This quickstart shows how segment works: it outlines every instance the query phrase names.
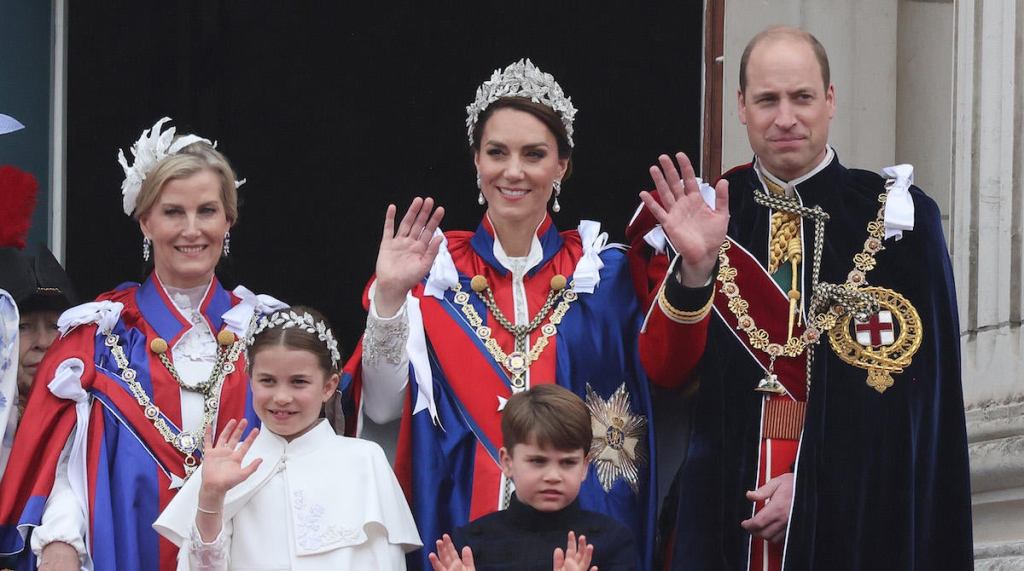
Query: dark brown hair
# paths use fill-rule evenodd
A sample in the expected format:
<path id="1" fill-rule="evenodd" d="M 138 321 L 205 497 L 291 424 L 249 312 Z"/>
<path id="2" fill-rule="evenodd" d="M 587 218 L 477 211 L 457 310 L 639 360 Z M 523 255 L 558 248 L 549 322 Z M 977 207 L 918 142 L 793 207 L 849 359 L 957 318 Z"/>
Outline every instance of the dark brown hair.
<path id="1" fill-rule="evenodd" d="M 751 53 L 760 43 L 770 39 L 775 40 L 785 38 L 797 40 L 806 42 L 812 49 L 821 69 L 824 90 L 827 91 L 830 84 L 830 69 L 828 57 L 824 47 L 815 36 L 808 32 L 799 28 L 784 26 L 775 26 L 763 30 L 752 38 L 745 48 L 741 57 L 739 71 L 739 85 L 741 94 L 745 94 L 747 82 L 746 70 Z"/>
<path id="2" fill-rule="evenodd" d="M 522 443 L 532 443 L 541 447 L 552 447 L 561 451 L 573 451 L 582 449 L 585 455 L 589 453 L 592 441 L 592 433 L 590 413 L 581 398 L 564 387 L 553 384 L 544 384 L 514 395 L 508 401 L 503 412 L 501 425 L 504 445 L 511 455 L 515 445 Z"/>
<path id="3" fill-rule="evenodd" d="M 544 124 L 555 137 L 557 144 L 559 158 L 568 161 L 563 181 L 569 178 L 572 170 L 572 147 L 569 143 L 567 132 L 560 115 L 549 106 L 521 97 L 502 97 L 493 102 L 479 115 L 473 131 L 471 148 L 475 152 L 479 152 L 484 128 L 491 115 L 498 109 L 511 109 L 521 111 L 532 115 Z"/>
<path id="4" fill-rule="evenodd" d="M 286 328 L 276 326 L 267 328 L 255 335 L 248 351 L 248 365 L 250 374 L 256 354 L 264 348 L 278 346 L 283 346 L 290 349 L 307 351 L 315 355 L 318 363 L 322 370 L 329 375 L 339 372 L 332 364 L 331 353 L 325 342 L 319 339 L 318 334 L 309 332 L 299 327 L 290 327 Z M 320 312 L 312 308 L 301 306 L 295 306 L 284 311 L 290 311 L 300 315 L 306 313 L 313 317 L 314 322 L 322 322 L 330 329 L 330 324 Z"/>

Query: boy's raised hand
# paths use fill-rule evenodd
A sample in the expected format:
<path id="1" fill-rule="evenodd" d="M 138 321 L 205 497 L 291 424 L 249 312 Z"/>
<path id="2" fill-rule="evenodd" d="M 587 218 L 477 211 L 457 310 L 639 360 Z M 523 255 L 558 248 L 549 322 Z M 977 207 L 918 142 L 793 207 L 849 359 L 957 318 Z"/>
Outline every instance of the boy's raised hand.
<path id="1" fill-rule="evenodd" d="M 556 548 L 553 555 L 553 571 L 598 571 L 598 566 L 590 566 L 593 554 L 593 545 L 588 545 L 585 536 L 579 535 L 578 542 L 573 531 L 569 531 L 567 538 L 567 545 L 565 551 L 560 548 Z"/>
<path id="2" fill-rule="evenodd" d="M 436 541 L 436 553 L 432 552 L 428 556 L 434 571 L 475 571 L 475 567 L 471 548 L 467 546 L 463 548 L 461 557 L 448 534 L 444 534 L 442 538 Z"/>
<path id="3" fill-rule="evenodd" d="M 259 433 L 259 429 L 252 429 L 243 441 L 241 437 L 247 425 L 246 418 L 239 421 L 232 419 L 225 425 L 224 429 L 217 439 L 216 446 L 212 442 L 212 427 L 208 427 L 204 435 L 204 450 L 202 476 L 202 487 L 209 493 L 223 494 L 246 479 L 254 473 L 263 459 L 256 458 L 243 468 L 241 464 L 244 457 Z"/>

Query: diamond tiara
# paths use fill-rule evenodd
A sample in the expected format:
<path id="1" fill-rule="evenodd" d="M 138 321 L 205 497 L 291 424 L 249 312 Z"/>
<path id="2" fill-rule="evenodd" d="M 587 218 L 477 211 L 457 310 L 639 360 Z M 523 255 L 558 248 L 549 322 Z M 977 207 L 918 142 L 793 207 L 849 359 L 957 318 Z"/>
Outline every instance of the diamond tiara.
<path id="1" fill-rule="evenodd" d="M 574 147 L 573 134 L 573 122 L 577 110 L 550 73 L 543 72 L 528 59 L 522 59 L 501 70 L 495 70 L 490 79 L 477 88 L 475 101 L 467 107 L 467 131 L 470 145 L 473 145 L 473 132 L 480 114 L 492 103 L 502 97 L 519 97 L 526 98 L 549 107 L 560 115 L 565 128 L 570 147 Z"/>
<path id="2" fill-rule="evenodd" d="M 338 344 L 332 332 L 323 321 L 317 321 L 311 314 L 303 312 L 301 314 L 291 310 L 281 310 L 259 318 L 252 332 L 247 338 L 247 345 L 252 347 L 256 335 L 268 329 L 275 328 L 286 329 L 295 327 L 317 336 L 320 341 L 324 343 L 330 352 L 332 365 L 335 371 L 339 370 L 339 364 L 341 359 Z"/>

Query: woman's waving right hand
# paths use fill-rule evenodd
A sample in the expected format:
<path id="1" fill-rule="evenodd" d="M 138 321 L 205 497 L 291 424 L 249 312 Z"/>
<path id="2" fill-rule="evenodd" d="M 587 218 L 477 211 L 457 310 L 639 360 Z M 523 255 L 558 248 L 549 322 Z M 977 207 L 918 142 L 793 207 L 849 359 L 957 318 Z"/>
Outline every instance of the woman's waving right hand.
<path id="1" fill-rule="evenodd" d="M 387 209 L 376 266 L 376 285 L 374 304 L 378 315 L 385 318 L 393 316 L 403 304 L 407 294 L 429 271 L 438 252 L 442 238 L 434 235 L 444 215 L 444 207 L 434 208 L 434 199 L 415 197 L 396 230 L 395 223 L 397 208 L 392 203 Z"/>

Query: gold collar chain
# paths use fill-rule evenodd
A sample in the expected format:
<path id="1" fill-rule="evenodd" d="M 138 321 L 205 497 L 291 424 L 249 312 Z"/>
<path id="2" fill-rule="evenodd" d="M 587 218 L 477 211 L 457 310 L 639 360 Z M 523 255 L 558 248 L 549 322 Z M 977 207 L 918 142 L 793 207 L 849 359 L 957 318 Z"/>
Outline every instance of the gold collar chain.
<path id="1" fill-rule="evenodd" d="M 214 368 L 215 375 L 208 389 L 202 393 L 204 397 L 204 407 L 201 426 L 191 431 L 181 429 L 176 435 L 169 424 L 163 419 L 160 408 L 154 403 L 138 381 L 136 369 L 132 368 L 123 348 L 119 343 L 119 336 L 110 332 L 105 339 L 105 345 L 109 347 L 119 371 L 119 375 L 128 385 L 130 390 L 146 416 L 165 440 L 185 455 L 184 466 L 186 477 L 190 476 L 199 465 L 194 453 L 203 447 L 203 435 L 216 416 L 219 405 L 220 396 L 225 378 L 236 370 L 235 363 L 242 351 L 242 342 L 236 341 L 222 350 L 218 361 L 221 365 Z"/>
<path id="2" fill-rule="evenodd" d="M 462 291 L 461 284 L 457 284 L 453 287 L 454 301 L 494 360 L 503 366 L 510 376 L 511 384 L 516 391 L 526 388 L 526 374 L 530 367 L 540 356 L 549 343 L 548 339 L 557 334 L 557 329 L 572 302 L 578 299 L 578 295 L 572 288 L 574 284 L 567 284 L 565 276 L 557 275 L 552 278 L 550 289 L 545 302 L 533 319 L 526 325 L 513 325 L 498 307 L 494 299 L 493 293 L 484 277 L 478 274 L 471 281 L 471 287 L 492 314 L 496 322 L 513 335 L 515 341 L 513 353 L 506 353 L 491 335 L 493 329 L 484 325 L 482 319 L 474 307 L 469 303 L 470 297 L 468 292 Z M 540 327 L 541 335 L 527 352 L 527 344 L 530 334 L 538 327 L 550 311 L 548 322 Z"/>
<path id="3" fill-rule="evenodd" d="M 218 333 L 216 338 L 218 343 L 217 358 L 211 373 L 207 379 L 193 386 L 185 383 L 168 357 L 168 344 L 163 338 L 157 337 L 150 344 L 150 349 L 157 355 L 159 360 L 171 376 L 183 389 L 205 395 L 209 392 L 226 360 L 227 348 L 237 340 L 233 332 L 226 329 Z"/>
<path id="4" fill-rule="evenodd" d="M 867 224 L 868 237 L 865 241 L 862 251 L 853 257 L 854 267 L 843 284 L 817 283 L 824 240 L 823 221 L 816 220 L 812 282 L 813 295 L 809 308 L 809 323 L 801 336 L 788 338 L 785 343 L 772 342 L 766 330 L 759 327 L 749 313 L 749 302 L 742 297 L 739 287 L 735 282 L 738 270 L 730 265 L 727 253 L 732 244 L 726 239 L 719 250 L 719 270 L 717 278 L 721 284 L 721 291 L 728 299 L 728 308 L 737 320 L 737 328 L 746 333 L 751 347 L 766 353 L 770 359 L 767 373 L 755 390 L 781 395 L 787 391 L 773 372 L 774 362 L 779 356 L 796 357 L 820 341 L 822 331 L 830 331 L 844 314 L 851 311 L 859 315 L 868 314 L 878 307 L 872 294 L 859 290 L 867 284 L 866 274 L 877 265 L 875 255 L 883 249 L 885 204 L 891 185 L 891 180 L 877 199 L 881 204 L 875 219 Z M 808 351 L 806 387 L 809 395 L 813 351 Z M 771 207 L 779 209 L 783 202 L 770 195 L 764 202 L 770 202 Z M 824 214 L 817 205 L 813 210 L 800 206 L 800 215 L 817 211 Z"/>

